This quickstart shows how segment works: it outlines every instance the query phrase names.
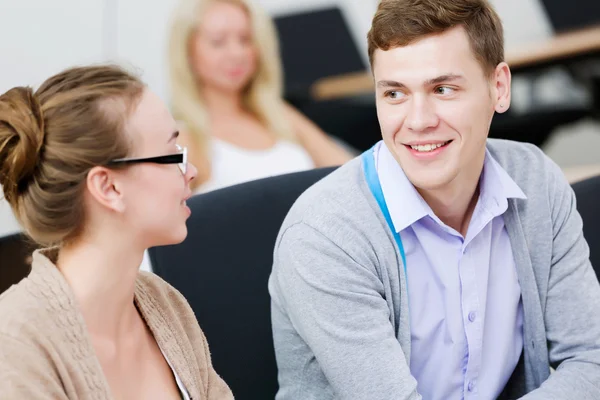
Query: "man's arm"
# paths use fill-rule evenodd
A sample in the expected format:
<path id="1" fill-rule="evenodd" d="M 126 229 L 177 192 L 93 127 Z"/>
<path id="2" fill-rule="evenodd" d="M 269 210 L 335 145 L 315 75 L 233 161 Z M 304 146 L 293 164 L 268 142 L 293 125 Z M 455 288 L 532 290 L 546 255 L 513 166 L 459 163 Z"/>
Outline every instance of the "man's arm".
<path id="1" fill-rule="evenodd" d="M 555 167 L 555 182 L 551 189 L 550 198 L 552 210 L 554 242 L 547 300 L 545 312 L 546 334 L 549 346 L 549 357 L 551 364 L 556 370 L 543 385 L 523 398 L 527 400 L 558 399 L 600 399 L 600 286 L 591 265 L 589 258 L 589 248 L 583 236 L 581 218 L 576 208 L 575 195 L 560 171 Z"/>
<path id="2" fill-rule="evenodd" d="M 372 266 L 363 265 L 321 233 L 306 224 L 296 224 L 286 230 L 275 250 L 273 283 L 280 296 L 293 326 L 313 352 L 322 371 L 339 399 L 400 400 L 418 400 L 422 397 L 417 392 L 417 382 L 412 376 L 390 321 L 390 311 L 383 295 L 383 284 Z M 370 257 L 361 257 L 363 263 Z"/>

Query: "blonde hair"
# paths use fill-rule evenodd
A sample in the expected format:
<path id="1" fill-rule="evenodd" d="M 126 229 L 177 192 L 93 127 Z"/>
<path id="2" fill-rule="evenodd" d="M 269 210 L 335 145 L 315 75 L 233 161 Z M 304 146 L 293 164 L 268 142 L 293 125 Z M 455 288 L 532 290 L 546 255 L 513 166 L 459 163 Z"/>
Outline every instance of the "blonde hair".
<path id="1" fill-rule="evenodd" d="M 33 240 L 44 246 L 61 245 L 75 238 L 80 232 L 86 217 L 83 202 L 83 195 L 87 173 L 94 167 L 128 155 L 131 144 L 124 131 L 124 125 L 127 117 L 142 95 L 145 85 L 135 76 L 116 66 L 91 66 L 68 69 L 46 80 L 36 92 L 28 87 L 15 87 L 0 96 L 0 183 L 3 187 L 4 195 L 22 226 Z"/>
<path id="2" fill-rule="evenodd" d="M 199 22 L 201 14 L 212 4 L 219 2 L 228 2 L 242 7 L 249 15 L 253 31 L 253 42 L 258 52 L 258 65 L 256 73 L 243 93 L 243 101 L 248 110 L 278 138 L 294 140 L 290 126 L 283 112 L 283 94 L 282 71 L 276 30 L 273 21 L 263 11 L 248 0 L 180 0 L 179 5 L 174 14 L 170 36 L 169 55 L 171 90 L 171 104 L 174 117 L 181 122 L 192 135 L 203 152 L 208 156 L 206 145 L 209 134 L 209 122 L 207 113 L 197 80 L 193 71 L 190 58 L 190 42 Z"/>

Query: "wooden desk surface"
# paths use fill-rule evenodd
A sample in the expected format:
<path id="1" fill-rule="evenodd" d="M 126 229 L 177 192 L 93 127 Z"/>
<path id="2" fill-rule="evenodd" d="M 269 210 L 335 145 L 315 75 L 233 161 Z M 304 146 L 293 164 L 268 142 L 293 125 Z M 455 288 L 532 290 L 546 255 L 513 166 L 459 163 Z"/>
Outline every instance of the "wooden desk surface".
<path id="1" fill-rule="evenodd" d="M 557 35 L 546 41 L 529 43 L 506 52 L 506 60 L 513 71 L 535 65 L 556 62 L 566 58 L 600 51 L 600 25 L 584 29 Z M 366 71 L 324 78 L 314 83 L 311 89 L 312 98 L 322 100 L 340 98 L 355 95 L 372 93 L 374 89 L 373 79 L 370 72 Z"/>
<path id="2" fill-rule="evenodd" d="M 512 69 L 516 69 L 527 66 L 555 61 L 565 58 L 594 52 L 600 50 L 600 25 L 584 29 L 557 35 L 547 41 L 539 43 L 529 43 L 507 52 L 506 56 L 507 62 Z"/>

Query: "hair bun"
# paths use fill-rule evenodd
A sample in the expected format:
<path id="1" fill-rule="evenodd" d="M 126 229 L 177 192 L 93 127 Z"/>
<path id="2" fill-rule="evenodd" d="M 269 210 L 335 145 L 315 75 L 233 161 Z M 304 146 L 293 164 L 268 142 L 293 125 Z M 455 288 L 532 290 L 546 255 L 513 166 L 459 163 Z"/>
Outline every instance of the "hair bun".
<path id="1" fill-rule="evenodd" d="M 13 205 L 17 197 L 27 186 L 31 181 L 39 161 L 40 153 L 44 144 L 44 119 L 39 101 L 30 87 L 15 87 L 0 96 L 0 183 L 3 187 L 5 198 Z"/>

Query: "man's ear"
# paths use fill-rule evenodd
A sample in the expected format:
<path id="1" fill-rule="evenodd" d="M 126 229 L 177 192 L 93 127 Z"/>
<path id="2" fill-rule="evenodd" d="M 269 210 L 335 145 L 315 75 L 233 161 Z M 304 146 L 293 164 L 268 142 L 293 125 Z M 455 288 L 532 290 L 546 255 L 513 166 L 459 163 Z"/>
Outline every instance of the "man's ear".
<path id="1" fill-rule="evenodd" d="M 123 198 L 122 186 L 118 178 L 118 174 L 114 171 L 104 167 L 98 166 L 93 168 L 88 172 L 86 182 L 87 188 L 91 196 L 101 205 L 109 209 L 120 213 L 125 210 L 125 205 Z"/>
<path id="2" fill-rule="evenodd" d="M 502 62 L 495 68 L 493 79 L 493 98 L 495 106 L 495 111 L 499 113 L 503 113 L 509 110 L 511 98 L 511 74 L 509 66 L 506 62 Z"/>

